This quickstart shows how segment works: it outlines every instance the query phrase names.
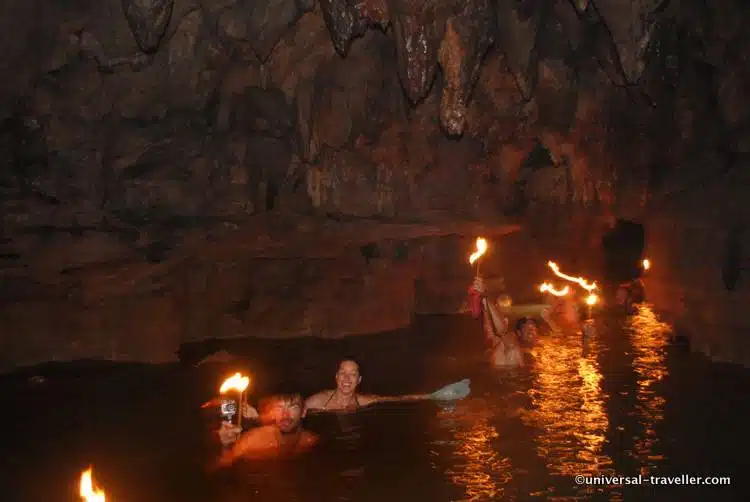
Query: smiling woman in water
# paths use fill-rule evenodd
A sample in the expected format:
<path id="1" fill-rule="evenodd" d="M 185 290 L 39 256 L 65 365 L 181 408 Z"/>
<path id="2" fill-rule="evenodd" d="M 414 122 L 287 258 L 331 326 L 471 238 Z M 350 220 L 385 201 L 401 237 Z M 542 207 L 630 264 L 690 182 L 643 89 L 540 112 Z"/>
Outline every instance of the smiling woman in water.
<path id="1" fill-rule="evenodd" d="M 416 394 L 397 396 L 383 396 L 358 394 L 357 389 L 362 380 L 358 363 L 352 360 L 345 360 L 340 362 L 335 378 L 336 382 L 336 389 L 323 391 L 313 395 L 306 400 L 306 409 L 317 412 L 332 411 L 352 411 L 378 403 L 388 402 L 411 401 L 431 399 L 431 394 Z"/>

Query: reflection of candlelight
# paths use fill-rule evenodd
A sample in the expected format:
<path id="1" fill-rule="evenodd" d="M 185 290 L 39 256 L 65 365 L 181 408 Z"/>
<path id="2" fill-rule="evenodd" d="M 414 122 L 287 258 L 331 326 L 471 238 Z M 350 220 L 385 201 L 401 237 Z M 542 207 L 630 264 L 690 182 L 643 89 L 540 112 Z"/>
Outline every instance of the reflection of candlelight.
<path id="1" fill-rule="evenodd" d="M 464 486 L 466 493 L 466 500 L 495 500 L 501 498 L 503 494 L 503 485 L 509 482 L 512 478 L 510 474 L 513 470 L 509 460 L 499 455 L 493 443 L 499 436 L 495 427 L 488 423 L 487 418 L 480 418 L 467 429 L 455 431 L 457 448 L 456 453 L 463 459 L 447 472 L 455 484 Z"/>
<path id="2" fill-rule="evenodd" d="M 241 422 L 244 409 L 244 399 L 246 395 L 245 392 L 249 385 L 250 381 L 249 377 L 240 375 L 242 374 L 238 372 L 233 375 L 224 381 L 220 388 L 220 393 L 223 394 L 233 390 L 239 392 L 238 409 L 237 415 L 238 417 L 238 426 L 241 426 Z"/>
<path id="3" fill-rule="evenodd" d="M 598 288 L 596 282 L 589 283 L 582 277 L 576 277 L 570 276 L 561 272 L 560 271 L 559 266 L 555 263 L 549 260 L 548 264 L 549 268 L 559 277 L 578 284 L 583 288 L 590 292 Z"/>
<path id="4" fill-rule="evenodd" d="M 477 270 L 476 275 L 479 276 L 479 264 L 478 260 L 484 255 L 488 248 L 487 240 L 479 236 L 476 240 L 476 251 L 470 255 L 469 260 L 470 266 L 477 262 Z"/>
<path id="5" fill-rule="evenodd" d="M 560 297 L 566 296 L 570 292 L 570 288 L 567 286 L 561 289 L 557 289 L 551 284 L 546 282 L 539 286 L 539 291 L 543 293 L 547 292 L 555 296 Z"/>
<path id="6" fill-rule="evenodd" d="M 650 260 L 647 258 L 642 260 L 642 266 L 644 270 L 645 271 L 649 270 L 651 266 Z"/>
<path id="7" fill-rule="evenodd" d="M 606 399 L 601 387 L 602 375 L 598 366 L 598 357 L 601 347 L 596 339 L 589 342 L 590 355 L 581 357 L 580 340 L 576 337 L 557 338 L 552 342 L 543 339 L 535 348 L 536 368 L 533 388 L 529 393 L 531 405 L 527 414 L 522 415 L 522 421 L 540 431 L 535 437 L 539 457 L 543 459 L 552 473 L 568 475 L 612 473 L 612 460 L 605 449 L 609 425 L 606 408 Z"/>
<path id="8" fill-rule="evenodd" d="M 94 488 L 94 485 L 92 475 L 92 469 L 90 468 L 82 472 L 79 485 L 79 492 L 80 496 L 84 502 L 105 502 L 105 493 L 101 490 Z"/>
<path id="9" fill-rule="evenodd" d="M 663 393 L 658 384 L 668 375 L 666 363 L 666 354 L 671 327 L 659 319 L 650 306 L 642 304 L 636 306 L 636 313 L 629 318 L 626 326 L 633 349 L 633 369 L 637 379 L 636 396 L 638 403 L 636 408 L 639 418 L 639 422 L 644 428 L 642 436 L 636 438 L 633 450 L 644 469 L 656 468 L 663 459 L 663 446 L 656 427 L 663 420 L 666 401 Z"/>

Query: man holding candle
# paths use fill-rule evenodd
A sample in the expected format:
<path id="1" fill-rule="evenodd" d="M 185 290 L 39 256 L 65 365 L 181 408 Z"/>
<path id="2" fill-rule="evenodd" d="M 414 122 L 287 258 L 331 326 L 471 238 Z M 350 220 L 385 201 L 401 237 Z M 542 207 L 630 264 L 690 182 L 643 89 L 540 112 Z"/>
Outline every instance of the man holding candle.
<path id="1" fill-rule="evenodd" d="M 239 404 L 236 401 L 222 397 L 216 397 L 203 404 L 200 408 L 212 410 L 212 414 L 218 408 L 222 420 L 218 430 L 218 436 L 221 444 L 225 446 L 230 444 L 237 440 L 242 432 L 242 421 L 258 421 L 260 417 L 258 411 L 252 406 L 246 402 Z M 241 417 L 234 419 L 235 414 L 241 414 Z"/>
<path id="2" fill-rule="evenodd" d="M 301 422 L 306 412 L 302 398 L 299 394 L 273 396 L 265 400 L 261 407 L 260 418 L 263 425 L 252 429 L 242 434 L 236 442 L 221 455 L 217 466 L 228 466 L 240 459 L 262 459 L 292 456 L 306 452 L 317 443 L 317 436 L 301 427 Z"/>
<path id="3" fill-rule="evenodd" d="M 483 278 L 476 276 L 469 293 L 481 298 L 481 308 L 474 314 L 481 317 L 482 325 L 485 335 L 485 339 L 487 343 L 492 365 L 496 367 L 517 367 L 523 365 L 523 358 L 520 341 L 522 337 L 532 342 L 536 335 L 536 325 L 525 322 L 518 323 L 515 330 L 511 332 L 509 318 L 503 315 L 494 303 L 487 299 L 486 288 Z"/>
<path id="4" fill-rule="evenodd" d="M 242 408 L 242 416 L 239 424 L 235 424 L 230 420 L 222 420 L 218 433 L 219 439 L 222 445 L 226 446 L 236 441 L 242 433 L 243 429 L 241 423 L 241 419 L 255 421 L 259 420 L 259 413 L 255 408 L 246 403 L 243 403 Z"/>

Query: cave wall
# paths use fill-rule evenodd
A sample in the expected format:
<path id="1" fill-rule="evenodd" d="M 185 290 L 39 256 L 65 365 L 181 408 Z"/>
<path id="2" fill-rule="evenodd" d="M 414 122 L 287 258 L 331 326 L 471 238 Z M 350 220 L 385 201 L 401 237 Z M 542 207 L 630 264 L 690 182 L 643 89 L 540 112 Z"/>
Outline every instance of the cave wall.
<path id="1" fill-rule="evenodd" d="M 750 301 L 750 286 L 747 275 L 748 259 L 750 214 L 746 201 L 748 184 L 750 180 L 750 164 L 743 162 L 733 171 L 720 177 L 694 183 L 655 210 L 646 218 L 647 244 L 646 254 L 652 262 L 652 267 L 644 277 L 648 298 L 676 327 L 678 335 L 687 337 L 692 349 L 706 355 L 712 360 L 750 365 L 750 314 L 746 307 Z"/>
<path id="2" fill-rule="evenodd" d="M 463 249 L 478 233 L 499 238 L 524 228 L 510 239 L 496 275 L 511 263 L 533 268 L 526 250 L 576 266 L 591 248 L 601 222 L 616 216 L 642 218 L 647 200 L 700 168 L 688 159 L 733 155 L 748 145 L 743 108 L 747 40 L 738 21 L 748 10 L 739 0 L 713 10 L 698 0 L 625 2 L 621 0 L 532 1 L 294 0 L 109 0 L 57 3 L 0 1 L 0 28 L 8 47 L 0 61 L 0 199 L 3 215 L 0 256 L 0 314 L 4 367 L 56 359 L 99 357 L 154 361 L 172 360 L 178 343 L 222 336 L 319 334 L 332 336 L 404 325 L 414 312 L 452 312 L 465 288 L 463 263 L 438 270 L 434 248 Z M 406 264 L 381 257 L 361 259 L 362 245 L 388 249 L 395 242 L 414 251 Z"/>
<path id="3" fill-rule="evenodd" d="M 644 277 L 647 297 L 677 328 L 676 333 L 687 337 L 693 350 L 703 353 L 712 359 L 748 365 L 748 329 L 750 318 L 743 306 L 748 300 L 743 271 L 747 263 L 747 235 L 744 231 L 748 222 L 746 203 L 747 172 L 750 167 L 750 133 L 747 108 L 749 75 L 747 57 L 750 39 L 741 27 L 750 14 L 747 3 L 731 2 L 720 10 L 685 2 L 672 24 L 675 30 L 672 38 L 680 40 L 665 77 L 651 87 L 662 93 L 670 111 L 660 120 L 668 132 L 661 156 L 652 158 L 656 165 L 649 176 L 648 200 L 629 215 L 646 228 L 646 254 L 654 264 Z"/>
<path id="4" fill-rule="evenodd" d="M 311 215 L 260 215 L 246 222 L 241 231 L 231 230 L 207 236 L 203 234 L 182 246 L 179 253 L 163 260 L 145 257 L 131 257 L 109 262 L 94 262 L 54 275 L 58 282 L 51 284 L 49 270 L 38 270 L 33 274 L 4 275 L 4 303 L 0 309 L 0 368 L 7 369 L 50 361 L 89 359 L 157 363 L 174 362 L 181 343 L 252 336 L 278 339 L 303 336 L 330 338 L 392 330 L 409 324 L 415 312 L 416 284 L 426 272 L 440 265 L 427 250 L 433 241 L 468 241 L 457 236 L 482 234 L 499 241 L 505 235 L 518 231 L 518 225 L 457 221 L 434 224 L 395 223 L 358 219 L 340 221 Z"/>

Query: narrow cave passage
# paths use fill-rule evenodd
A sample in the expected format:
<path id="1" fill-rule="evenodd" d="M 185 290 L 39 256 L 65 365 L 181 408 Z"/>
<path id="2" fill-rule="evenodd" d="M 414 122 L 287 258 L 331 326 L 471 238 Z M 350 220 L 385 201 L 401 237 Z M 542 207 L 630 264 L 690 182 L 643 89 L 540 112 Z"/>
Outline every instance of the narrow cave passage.
<path id="1" fill-rule="evenodd" d="M 638 278 L 642 273 L 642 263 L 645 246 L 645 231 L 643 225 L 639 223 L 622 219 L 617 219 L 614 225 L 602 238 L 602 249 L 604 256 L 604 270 L 605 280 L 611 284 L 618 284 Z"/>

